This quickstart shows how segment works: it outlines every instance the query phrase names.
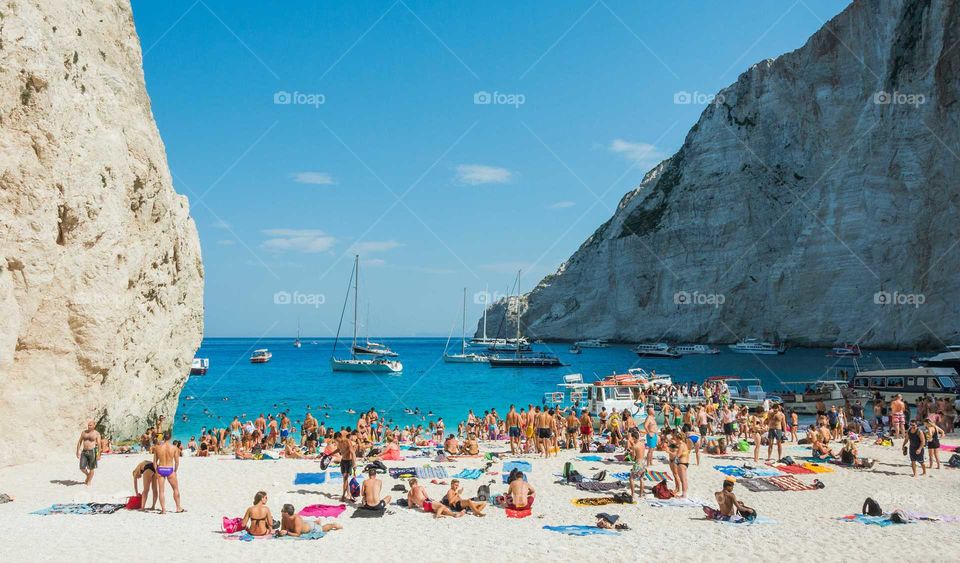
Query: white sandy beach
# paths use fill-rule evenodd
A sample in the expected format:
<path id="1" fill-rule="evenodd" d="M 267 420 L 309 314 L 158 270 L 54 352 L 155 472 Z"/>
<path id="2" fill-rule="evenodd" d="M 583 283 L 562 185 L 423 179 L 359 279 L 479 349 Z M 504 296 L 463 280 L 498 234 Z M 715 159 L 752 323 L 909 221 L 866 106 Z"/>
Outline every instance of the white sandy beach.
<path id="1" fill-rule="evenodd" d="M 864 561 L 891 557 L 912 560 L 957 560 L 959 523 L 925 522 L 883 528 L 834 520 L 838 516 L 858 512 L 865 497 L 873 496 L 887 512 L 895 508 L 938 515 L 960 515 L 960 469 L 933 470 L 930 477 L 913 479 L 898 446 L 885 448 L 862 444 L 861 454 L 879 460 L 872 472 L 839 468 L 828 474 L 797 476 L 803 483 L 819 478 L 827 487 L 818 491 L 753 493 L 738 485 L 737 496 L 777 523 L 754 525 L 735 525 L 705 520 L 700 508 L 654 507 L 648 504 L 575 507 L 570 499 L 601 495 L 554 483 L 565 461 L 576 456 L 572 451 L 546 461 L 528 455 L 534 468 L 528 479 L 539 490 L 532 516 L 522 520 L 508 519 L 502 509 L 490 506 L 487 518 L 434 519 L 428 514 L 394 506 L 383 519 L 350 519 L 351 507 L 337 519 L 345 528 L 316 541 L 289 540 L 226 541 L 221 531 L 221 516 L 241 516 L 257 489 L 268 491 L 271 511 L 277 518 L 281 505 L 337 504 L 340 484 L 293 486 L 295 473 L 320 471 L 317 461 L 238 461 L 228 458 L 184 458 L 180 472 L 185 513 L 163 515 L 122 510 L 113 515 L 29 515 L 33 511 L 60 502 L 123 502 L 132 486 L 131 470 L 145 455 L 104 455 L 92 487 L 60 483 L 81 480 L 75 458 L 68 452 L 39 462 L 0 469 L 0 491 L 16 496 L 16 501 L 0 505 L 0 528 L 3 532 L 3 560 L 264 560 L 330 556 L 382 561 L 416 560 L 421 561 L 505 561 L 523 557 L 616 561 L 655 560 L 759 560 L 810 561 L 810 557 Z M 541 529 L 545 525 L 593 524 L 600 510 L 617 514 L 633 529 L 615 536 L 573 537 Z M 691 466 L 691 496 L 709 502 L 725 476 L 713 468 L 713 464 L 739 464 L 739 460 L 719 459 L 703 455 L 700 467 Z M 575 468 L 588 476 L 603 468 L 612 473 L 627 470 L 624 463 L 575 461 Z M 472 496 L 479 485 L 496 478 L 492 493 L 503 493 L 505 489 L 499 474 L 464 483 L 466 493 Z M 452 475 L 462 468 L 483 468 L 484 460 L 472 459 L 444 465 Z M 389 467 L 423 465 L 427 458 L 385 463 Z M 447 487 L 427 484 L 431 496 L 438 499 Z M 400 481 L 383 476 L 385 492 Z M 788 446 L 784 454 L 803 455 L 799 446 Z M 486 443 L 484 450 L 502 451 L 503 444 Z M 503 465 L 496 462 L 490 471 L 499 471 Z M 668 470 L 662 462 L 652 469 Z"/>

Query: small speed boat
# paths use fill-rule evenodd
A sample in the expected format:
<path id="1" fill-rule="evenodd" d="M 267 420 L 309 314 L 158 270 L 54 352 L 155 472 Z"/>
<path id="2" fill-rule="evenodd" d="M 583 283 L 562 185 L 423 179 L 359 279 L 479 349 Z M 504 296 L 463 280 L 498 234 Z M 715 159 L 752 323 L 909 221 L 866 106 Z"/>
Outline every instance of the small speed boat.
<path id="1" fill-rule="evenodd" d="M 206 375 L 209 367 L 209 358 L 193 358 L 190 371 L 190 375 Z"/>
<path id="2" fill-rule="evenodd" d="M 253 352 L 250 357 L 250 362 L 256 364 L 261 364 L 269 362 L 272 357 L 272 353 L 267 349 L 258 349 Z"/>

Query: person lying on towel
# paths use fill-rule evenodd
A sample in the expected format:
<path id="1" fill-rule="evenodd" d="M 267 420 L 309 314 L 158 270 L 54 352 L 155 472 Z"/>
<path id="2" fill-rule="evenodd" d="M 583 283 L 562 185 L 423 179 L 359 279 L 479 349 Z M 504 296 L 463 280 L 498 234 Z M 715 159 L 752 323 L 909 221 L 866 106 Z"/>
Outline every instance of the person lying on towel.
<path id="1" fill-rule="evenodd" d="M 322 524 L 320 520 L 311 521 L 303 519 L 300 515 L 296 515 L 293 504 L 284 504 L 281 513 L 281 524 L 280 529 L 276 532 L 278 536 L 288 536 L 297 537 L 315 532 L 317 528 L 324 533 L 336 530 L 341 530 L 342 526 L 338 523 L 334 523 Z"/>

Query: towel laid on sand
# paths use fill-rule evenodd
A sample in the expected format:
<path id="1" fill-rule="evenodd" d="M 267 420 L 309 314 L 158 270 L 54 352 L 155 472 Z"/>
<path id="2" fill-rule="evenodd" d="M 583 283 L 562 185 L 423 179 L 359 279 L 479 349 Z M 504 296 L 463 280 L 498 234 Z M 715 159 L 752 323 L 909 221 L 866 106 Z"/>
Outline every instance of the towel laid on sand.
<path id="1" fill-rule="evenodd" d="M 584 456 L 580 456 L 575 459 L 581 461 L 594 462 L 598 462 L 603 461 L 602 457 L 598 455 L 588 455 Z"/>
<path id="2" fill-rule="evenodd" d="M 446 468 L 439 466 L 431 466 L 428 465 L 416 468 L 416 477 L 419 479 L 444 479 L 448 478 L 448 474 Z"/>
<path id="3" fill-rule="evenodd" d="M 388 471 L 390 477 L 397 479 L 408 479 L 416 476 L 416 467 L 408 467 L 406 468 L 389 468 Z"/>
<path id="4" fill-rule="evenodd" d="M 473 479 L 471 480 L 479 479 L 483 474 L 483 470 L 479 469 L 464 469 L 457 474 L 450 477 L 460 479 Z"/>
<path id="5" fill-rule="evenodd" d="M 315 504 L 307 506 L 300 510 L 298 514 L 301 516 L 314 517 L 337 517 L 346 510 L 345 504 L 333 505 Z"/>
<path id="6" fill-rule="evenodd" d="M 600 492 L 624 488 L 628 485 L 622 481 L 610 482 L 594 482 L 585 482 L 577 483 L 576 486 L 579 490 L 586 491 Z"/>
<path id="7" fill-rule="evenodd" d="M 777 524 L 777 521 L 764 516 L 758 516 L 751 520 L 742 519 L 734 520 L 713 520 L 722 524 L 742 526 L 760 525 L 767 524 Z"/>
<path id="8" fill-rule="evenodd" d="M 126 507 L 125 503 L 118 504 L 106 503 L 69 503 L 67 504 L 57 504 L 31 512 L 31 514 L 38 515 L 70 514 L 77 515 L 112 514 Z"/>
<path id="9" fill-rule="evenodd" d="M 379 518 L 384 516 L 386 512 L 386 507 L 379 509 L 371 509 L 359 507 L 352 514 L 349 518 Z"/>
<path id="10" fill-rule="evenodd" d="M 866 525 L 873 525 L 883 527 L 894 525 L 895 523 L 889 519 L 889 515 L 875 516 L 871 516 L 860 514 L 852 514 L 837 518 L 837 520 L 848 522 L 854 522 Z"/>
<path id="11" fill-rule="evenodd" d="M 782 489 L 766 478 L 742 478 L 737 481 L 751 492 L 780 492 Z"/>
<path id="12" fill-rule="evenodd" d="M 543 529 L 568 535 L 573 536 L 606 535 L 619 535 L 619 532 L 613 530 L 598 528 L 594 526 L 572 525 L 565 526 L 543 526 Z"/>
<path id="13" fill-rule="evenodd" d="M 324 484 L 327 480 L 327 473 L 297 473 L 293 482 L 294 485 Z"/>
<path id="14" fill-rule="evenodd" d="M 764 477 L 779 476 L 783 474 L 776 469 L 767 467 L 756 467 L 751 469 L 730 465 L 715 465 L 714 469 L 726 475 L 738 478 L 745 478 Z"/>
<path id="15" fill-rule="evenodd" d="M 814 484 L 808 485 L 800 481 L 795 477 L 791 475 L 775 477 L 765 478 L 783 491 L 803 491 L 816 490 L 819 488 Z"/>
<path id="16" fill-rule="evenodd" d="M 651 507 L 678 507 L 682 508 L 691 507 L 698 507 L 706 505 L 704 501 L 694 498 L 681 498 L 661 499 L 644 497 L 644 501 Z"/>
<path id="17" fill-rule="evenodd" d="M 628 504 L 611 497 L 600 497 L 598 498 L 584 498 L 572 499 L 571 503 L 579 507 L 602 506 L 610 504 Z"/>
<path id="18" fill-rule="evenodd" d="M 801 465 L 794 465 L 780 464 L 768 463 L 768 465 L 776 470 L 786 474 L 800 475 L 807 474 L 814 474 L 814 472 Z"/>
<path id="19" fill-rule="evenodd" d="M 513 461 L 507 461 L 503 463 L 503 472 L 508 473 L 515 469 L 516 469 L 525 473 L 528 473 L 532 471 L 532 466 L 530 462 L 524 461 L 515 460 Z"/>
<path id="20" fill-rule="evenodd" d="M 822 465 L 822 463 L 829 463 L 826 461 L 821 461 L 819 462 L 809 462 L 802 464 L 803 467 L 813 473 L 830 473 L 834 472 L 834 469 L 825 465 Z"/>
<path id="21" fill-rule="evenodd" d="M 505 508 L 506 517 L 511 518 L 520 519 L 528 517 L 532 514 L 532 510 L 529 506 L 521 509 L 509 508 Z"/>
<path id="22" fill-rule="evenodd" d="M 644 472 L 643 477 L 644 480 L 659 482 L 664 480 L 673 481 L 673 476 L 663 471 L 650 470 L 649 469 Z M 628 481 L 630 477 L 630 472 L 618 472 L 611 475 L 615 480 Z"/>

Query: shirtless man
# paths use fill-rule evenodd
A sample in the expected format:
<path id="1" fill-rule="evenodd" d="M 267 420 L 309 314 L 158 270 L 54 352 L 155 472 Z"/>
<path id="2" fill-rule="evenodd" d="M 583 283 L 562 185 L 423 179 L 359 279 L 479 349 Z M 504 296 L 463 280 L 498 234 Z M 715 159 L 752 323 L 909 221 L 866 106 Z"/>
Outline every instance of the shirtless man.
<path id="1" fill-rule="evenodd" d="M 456 438 L 453 434 L 450 434 L 444 443 L 444 450 L 447 454 L 454 455 L 459 455 L 460 451 L 458 442 Z"/>
<path id="2" fill-rule="evenodd" d="M 386 506 L 392 501 L 391 496 L 387 495 L 381 499 L 380 495 L 382 488 L 382 481 L 377 478 L 377 472 L 375 468 L 371 467 L 367 471 L 367 479 L 361 484 L 361 496 L 363 500 L 362 509 L 371 510 L 385 510 Z"/>
<path id="3" fill-rule="evenodd" d="M 550 448 L 553 432 L 552 433 L 553 423 L 553 415 L 545 410 L 541 410 L 536 418 L 536 427 L 539 450 L 542 452 L 544 459 L 549 457 Z"/>
<path id="4" fill-rule="evenodd" d="M 159 497 L 161 509 L 161 514 L 165 514 L 165 488 L 168 480 L 173 490 L 177 513 L 184 512 L 180 500 L 180 495 L 177 472 L 179 468 L 180 458 L 180 450 L 171 443 L 168 436 L 164 436 L 164 440 L 154 449 L 153 465 L 156 469 L 159 482 Z"/>
<path id="5" fill-rule="evenodd" d="M 507 503 L 508 507 L 519 509 L 526 508 L 528 503 L 532 504 L 536 491 L 529 483 L 524 480 L 522 472 L 512 481 L 508 488 L 508 494 Z"/>
<path id="6" fill-rule="evenodd" d="M 235 416 L 233 420 L 230 425 L 230 439 L 231 445 L 236 452 L 237 449 L 241 441 L 242 430 L 242 425 L 238 417 Z"/>
<path id="7" fill-rule="evenodd" d="M 450 488 L 445 495 L 442 502 L 447 505 L 452 510 L 456 512 L 461 512 L 468 510 L 473 512 L 475 516 L 481 517 L 485 516 L 483 510 L 488 504 L 484 502 L 474 502 L 461 496 L 463 489 L 459 486 L 460 482 L 458 479 L 453 479 L 450 484 Z"/>
<path id="8" fill-rule="evenodd" d="M 85 485 L 89 486 L 91 484 L 97 464 L 101 456 L 98 446 L 101 437 L 98 431 L 96 430 L 94 421 L 90 420 L 87 424 L 86 430 L 82 431 L 78 440 L 76 448 L 76 455 L 79 461 L 79 466 L 81 471 L 85 476 Z"/>
<path id="9" fill-rule="evenodd" d="M 655 410 L 652 405 L 647 407 L 647 416 L 643 423 L 643 427 L 645 434 L 646 464 L 649 468 L 653 463 L 653 454 L 657 447 L 658 443 L 658 437 L 659 429 L 655 419 Z"/>
<path id="10" fill-rule="evenodd" d="M 644 496 L 643 478 L 645 471 L 642 463 L 645 455 L 645 443 L 641 439 L 639 429 L 635 429 L 629 433 L 627 443 L 627 452 L 630 459 L 633 463 L 630 473 L 630 488 L 631 496 L 635 496 L 635 479 L 639 480 L 640 497 Z"/>
<path id="11" fill-rule="evenodd" d="M 335 522 L 326 524 L 322 524 L 318 519 L 313 522 L 305 520 L 300 516 L 295 514 L 294 506 L 290 504 L 285 504 L 281 511 L 281 526 L 277 533 L 280 536 L 288 536 L 296 537 L 315 532 L 315 527 L 320 525 L 320 532 L 325 533 L 336 530 L 341 530 L 342 526 Z"/>
<path id="12" fill-rule="evenodd" d="M 581 452 L 584 453 L 589 453 L 592 439 L 593 429 L 593 421 L 588 409 L 583 409 L 582 414 L 579 420 L 580 430 Z"/>
<path id="13" fill-rule="evenodd" d="M 426 512 L 433 512 L 435 519 L 446 516 L 451 516 L 457 518 L 464 516 L 464 512 L 454 512 L 450 508 L 439 502 L 432 502 L 426 492 L 425 488 L 418 484 L 417 478 L 412 478 L 407 481 L 411 488 L 407 497 L 408 506 L 421 508 Z"/>
<path id="14" fill-rule="evenodd" d="M 733 492 L 733 488 L 736 481 L 735 478 L 727 477 L 723 483 L 722 490 L 715 493 L 715 497 L 718 503 L 720 519 L 728 520 L 735 516 L 738 510 L 749 510 L 742 502 L 738 500 Z M 709 513 L 709 507 L 705 507 L 705 512 Z"/>
<path id="15" fill-rule="evenodd" d="M 520 449 L 521 425 L 520 415 L 517 413 L 514 405 L 510 405 L 509 411 L 506 416 L 506 422 L 510 444 L 511 454 L 516 455 Z"/>
<path id="16" fill-rule="evenodd" d="M 278 423 L 273 415 L 269 415 L 269 419 L 267 435 L 267 443 L 268 447 L 272 447 L 276 444 L 278 433 Z"/>
<path id="17" fill-rule="evenodd" d="M 577 447 L 577 435 L 579 431 L 579 419 L 576 414 L 572 409 L 565 419 L 567 444 L 566 443 L 567 449 L 573 449 Z"/>
<path id="18" fill-rule="evenodd" d="M 889 407 L 891 414 L 891 426 L 894 432 L 894 437 L 905 437 L 906 405 L 902 398 L 902 395 L 897 394 L 893 401 L 891 401 Z"/>
<path id="19" fill-rule="evenodd" d="M 346 432 L 338 432 L 335 437 L 337 444 L 337 450 L 340 456 L 340 465 L 343 483 L 341 501 L 345 503 L 349 489 L 349 482 L 353 474 L 355 467 L 357 446 Z M 351 494 L 351 501 L 353 499 Z"/>
<path id="20" fill-rule="evenodd" d="M 786 418 L 782 410 L 782 406 L 777 403 L 767 417 L 768 441 L 768 454 L 766 460 L 771 461 L 772 452 L 775 442 L 777 448 L 778 460 L 783 458 L 783 442 L 786 429 Z"/>

